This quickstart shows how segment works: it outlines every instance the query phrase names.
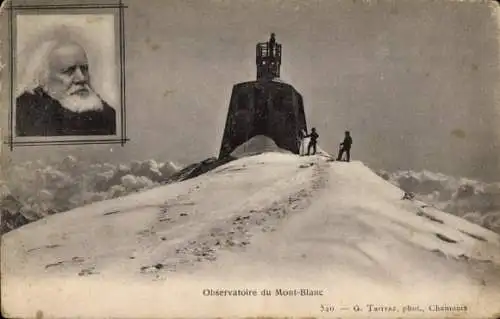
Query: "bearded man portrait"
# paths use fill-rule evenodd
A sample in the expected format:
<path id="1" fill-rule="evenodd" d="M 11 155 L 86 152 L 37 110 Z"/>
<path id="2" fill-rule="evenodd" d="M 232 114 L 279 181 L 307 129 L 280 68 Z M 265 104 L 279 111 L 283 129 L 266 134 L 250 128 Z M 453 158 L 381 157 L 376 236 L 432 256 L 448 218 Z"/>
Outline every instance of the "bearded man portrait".
<path id="1" fill-rule="evenodd" d="M 87 51 L 83 44 L 68 36 L 48 40 L 43 42 L 34 51 L 26 66 L 27 81 L 16 99 L 15 126 L 17 136 L 53 136 L 116 135 L 116 110 L 103 100 L 92 84 L 92 68 L 87 57 Z"/>

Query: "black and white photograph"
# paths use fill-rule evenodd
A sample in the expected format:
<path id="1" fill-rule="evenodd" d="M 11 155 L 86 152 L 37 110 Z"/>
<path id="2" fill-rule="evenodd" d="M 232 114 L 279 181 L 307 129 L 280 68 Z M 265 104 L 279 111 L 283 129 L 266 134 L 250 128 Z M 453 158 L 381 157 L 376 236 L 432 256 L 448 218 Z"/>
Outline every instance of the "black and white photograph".
<path id="1" fill-rule="evenodd" d="M 492 0 L 252 0 L 13 0 L 3 3 L 0 12 L 0 168 L 1 312 L 5 318 L 402 318 L 500 318 L 500 4 Z"/>
<path id="2" fill-rule="evenodd" d="M 49 140 L 59 140 L 69 137 L 81 137 L 95 136 L 106 137 L 119 135 L 121 110 L 120 89 L 120 64 L 114 14 L 37 14 L 21 12 L 15 16 L 16 43 L 14 52 L 15 68 L 15 106 L 13 111 L 14 135 L 29 141 L 42 137 Z"/>

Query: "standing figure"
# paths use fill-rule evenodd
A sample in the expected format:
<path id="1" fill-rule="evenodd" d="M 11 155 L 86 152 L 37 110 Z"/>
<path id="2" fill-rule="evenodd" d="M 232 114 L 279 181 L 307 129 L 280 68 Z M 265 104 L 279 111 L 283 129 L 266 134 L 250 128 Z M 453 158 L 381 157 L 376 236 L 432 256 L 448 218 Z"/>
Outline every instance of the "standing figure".
<path id="1" fill-rule="evenodd" d="M 345 152 L 347 157 L 346 161 L 349 162 L 350 160 L 350 150 L 353 142 L 349 131 L 346 131 L 345 133 L 345 137 L 343 141 L 340 145 L 341 146 L 337 159 L 339 161 L 341 160 L 344 153 Z"/>
<path id="2" fill-rule="evenodd" d="M 319 134 L 317 133 L 315 128 L 312 128 L 311 130 L 311 134 L 304 136 L 306 137 L 310 137 L 310 140 L 308 146 L 307 155 L 310 155 L 310 151 L 312 147 L 313 151 L 312 155 L 314 155 L 316 154 L 316 150 L 317 140 L 319 138 Z"/>
<path id="3" fill-rule="evenodd" d="M 269 55 L 270 57 L 274 57 L 275 55 L 275 49 L 276 43 L 275 34 L 273 33 L 271 33 L 271 36 L 269 42 Z"/>
<path id="4" fill-rule="evenodd" d="M 304 131 L 303 129 L 299 131 L 298 136 L 298 141 L 297 139 L 299 151 L 299 155 L 304 155 L 304 139 L 306 135 L 307 135 L 305 129 Z"/>

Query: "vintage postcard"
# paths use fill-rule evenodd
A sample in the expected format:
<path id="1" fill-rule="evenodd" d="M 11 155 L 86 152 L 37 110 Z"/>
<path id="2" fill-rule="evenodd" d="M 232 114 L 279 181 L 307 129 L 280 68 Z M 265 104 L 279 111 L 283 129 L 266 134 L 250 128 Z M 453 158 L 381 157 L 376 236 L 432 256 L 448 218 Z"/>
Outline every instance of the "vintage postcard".
<path id="1" fill-rule="evenodd" d="M 238 317 L 415 318 L 500 318 L 500 6 L 497 1 L 409 0 L 85 0 L 12 0 L 3 2 L 0 15 L 0 120 L 1 312 L 5 318 L 214 318 Z"/>

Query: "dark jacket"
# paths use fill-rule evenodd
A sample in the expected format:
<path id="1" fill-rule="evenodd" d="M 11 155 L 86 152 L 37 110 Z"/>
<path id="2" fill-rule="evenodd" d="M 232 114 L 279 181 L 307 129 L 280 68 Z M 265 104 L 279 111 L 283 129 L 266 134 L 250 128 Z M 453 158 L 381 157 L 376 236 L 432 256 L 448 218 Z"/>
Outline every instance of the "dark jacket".
<path id="1" fill-rule="evenodd" d="M 116 135 L 116 114 L 115 110 L 103 101 L 103 110 L 97 111 L 88 111 L 80 113 L 74 112 L 65 108 L 57 101 L 44 92 L 41 88 L 36 88 L 33 93 L 25 92 L 16 99 L 16 113 L 15 126 L 17 136 L 61 136 L 84 135 Z"/>
<path id="2" fill-rule="evenodd" d="M 311 134 L 304 136 L 306 137 L 310 137 L 310 142 L 312 143 L 316 143 L 318 138 L 319 138 L 319 134 L 315 132 L 312 132 Z"/>
<path id="3" fill-rule="evenodd" d="M 349 149 L 351 148 L 353 142 L 351 137 L 350 136 L 346 136 L 343 141 L 342 144 L 344 148 Z"/>

